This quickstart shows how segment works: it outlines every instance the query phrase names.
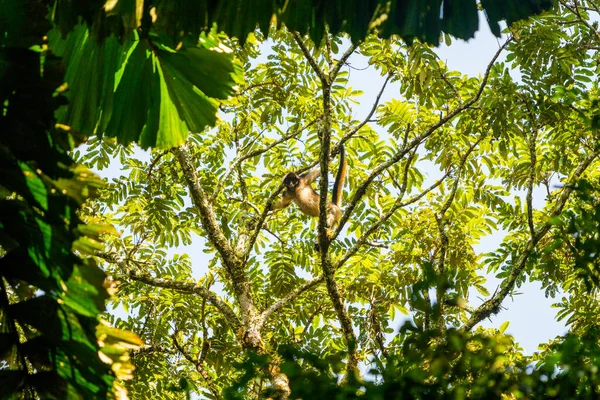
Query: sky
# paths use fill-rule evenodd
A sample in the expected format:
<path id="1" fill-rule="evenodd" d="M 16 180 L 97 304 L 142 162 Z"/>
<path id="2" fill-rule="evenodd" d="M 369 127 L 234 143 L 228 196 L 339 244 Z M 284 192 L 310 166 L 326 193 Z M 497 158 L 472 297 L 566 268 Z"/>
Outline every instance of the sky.
<path id="1" fill-rule="evenodd" d="M 498 327 L 506 321 L 510 321 L 507 333 L 512 334 L 528 355 L 537 350 L 538 345 L 566 332 L 565 324 L 554 319 L 558 310 L 551 306 L 556 300 L 546 298 L 543 290 L 538 283 L 525 283 L 519 290 L 520 294 L 504 301 L 502 310 L 490 320 L 482 321 L 484 327 Z M 493 36 L 484 22 L 474 38 L 467 42 L 455 40 L 450 47 L 443 44 L 435 50 L 439 56 L 450 68 L 471 76 L 482 75 L 489 61 L 500 46 L 503 41 Z M 349 85 L 364 92 L 359 104 L 353 108 L 354 118 L 361 120 L 368 114 L 384 80 L 374 68 L 369 66 L 366 58 L 360 55 L 353 55 L 349 61 L 351 67 L 345 67 L 349 72 Z M 202 250 L 201 239 L 197 237 L 192 245 L 175 249 L 168 253 L 188 253 L 192 260 L 195 279 L 205 274 L 208 261 Z M 504 236 L 501 231 L 482 239 L 476 247 L 476 251 L 483 253 L 496 249 Z M 381 103 L 399 96 L 398 85 L 389 84 L 381 99 Z M 99 171 L 100 176 L 110 178 L 122 175 L 118 164 L 114 163 L 107 170 Z M 489 275 L 487 289 L 493 294 L 500 281 Z M 534 197 L 534 206 L 539 207 L 543 206 L 543 195 L 540 190 Z M 475 296 L 470 299 L 471 306 L 476 306 L 483 301 Z M 439 171 L 425 171 L 423 173 L 435 179 Z M 267 42 L 260 60 L 264 60 L 269 51 Z M 135 156 L 142 155 L 142 151 L 137 151 Z M 480 14 L 480 23 L 485 20 Z M 122 317 L 121 312 L 115 312 Z"/>

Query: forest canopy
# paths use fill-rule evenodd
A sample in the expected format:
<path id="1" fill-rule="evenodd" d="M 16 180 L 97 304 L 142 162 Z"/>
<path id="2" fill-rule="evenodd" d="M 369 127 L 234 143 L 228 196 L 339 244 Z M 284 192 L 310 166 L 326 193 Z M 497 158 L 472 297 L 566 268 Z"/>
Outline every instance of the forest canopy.
<path id="1" fill-rule="evenodd" d="M 116 304 L 130 311 L 130 317 L 112 319 L 116 326 L 138 332 L 149 347 L 135 356 L 137 371 L 130 392 L 137 398 L 191 390 L 214 398 L 282 397 L 301 398 L 359 396 L 388 399 L 391 393 L 419 398 L 439 394 L 485 398 L 504 395 L 532 397 L 594 397 L 598 390 L 596 322 L 596 264 L 576 242 L 596 241 L 598 197 L 597 57 L 592 48 L 598 33 L 587 19 L 565 6 L 531 21 L 513 24 L 481 77 L 469 77 L 448 69 L 428 45 L 370 36 L 360 44 L 329 34 L 320 46 L 300 34 L 284 30 L 268 34 L 273 43 L 267 57 L 259 57 L 260 32 L 243 46 L 229 45 L 245 72 L 240 94 L 220 103 L 223 117 L 214 128 L 192 136 L 186 144 L 171 151 L 155 151 L 148 160 L 97 140 L 80 160 L 95 167 L 118 155 L 126 170 L 93 207 L 94 217 L 110 216 L 110 221 L 128 233 L 110 242 L 105 255 L 107 272 L 121 283 Z M 571 333 L 544 346 L 541 352 L 527 356 L 495 315 L 526 280 L 538 281 L 548 296 L 555 296 L 560 318 L 566 321 Z M 323 219 L 306 217 L 295 205 L 275 213 L 269 210 L 281 195 L 281 180 L 288 171 L 308 171 L 318 165 L 323 173 L 314 188 L 320 193 L 330 193 L 342 144 L 346 151 L 350 172 L 345 190 L 341 223 L 329 241 Z M 400 90 L 387 102 L 374 101 L 363 116 L 353 112 L 362 95 L 348 84 L 354 53 L 360 53 L 381 74 L 381 93 L 393 83 Z M 506 231 L 499 247 L 482 255 L 473 248 L 482 238 Z M 172 248 L 182 244 L 206 253 L 174 254 Z M 488 272 L 502 280 L 494 292 L 485 285 Z M 477 324 L 490 317 L 497 328 L 483 329 Z M 534 208 L 533 195 L 544 198 L 542 207 Z"/>
<path id="2" fill-rule="evenodd" d="M 293 10 L 281 13 L 277 24 L 227 25 L 228 19 L 206 31 L 195 18 L 164 20 L 188 10 L 191 2 L 158 2 L 155 9 L 116 2 L 96 16 L 82 3 L 71 10 L 59 1 L 52 10 L 55 24 L 32 25 L 35 35 L 18 37 L 29 48 L 47 33 L 46 42 L 20 52 L 9 33 L 2 38 L 3 108 L 0 129 L 16 134 L 2 139 L 3 196 L 0 271 L 2 388 L 16 396 L 82 398 L 116 395 L 137 398 L 398 398 L 597 398 L 599 394 L 598 302 L 600 225 L 600 112 L 598 88 L 599 1 L 559 1 L 550 11 L 523 21 L 516 20 L 548 5 L 525 1 L 478 78 L 450 70 L 430 45 L 438 40 L 416 8 L 416 25 L 398 25 L 391 31 L 343 30 L 361 21 L 334 24 L 329 10 L 300 30 Z M 530 355 L 523 350 L 496 316 L 526 281 L 539 283 L 570 330 Z M 318 169 L 319 216 L 305 216 L 296 204 L 274 212 L 286 173 Z M 377 96 L 358 114 L 363 93 L 352 87 L 353 57 L 362 57 L 381 78 Z M 343 148 L 349 165 L 338 226 L 326 229 L 327 205 Z M 463 37 L 451 28 L 452 2 L 444 2 L 443 33 Z M 103 172 L 117 163 L 123 171 L 110 181 L 99 179 L 87 168 Z M 499 247 L 481 254 L 476 247 L 489 236 L 501 236 Z M 238 15 L 219 1 L 213 19 Z M 486 283 L 490 274 L 502 282 L 492 291 Z M 142 154 L 131 142 L 155 149 Z M 480 323 L 488 318 L 497 326 L 484 329 Z M 493 17 L 492 2 L 480 4 Z M 246 2 L 256 15 L 265 10 Z M 24 143 L 27 134 L 40 140 Z M 109 312 L 102 311 L 110 293 Z"/>

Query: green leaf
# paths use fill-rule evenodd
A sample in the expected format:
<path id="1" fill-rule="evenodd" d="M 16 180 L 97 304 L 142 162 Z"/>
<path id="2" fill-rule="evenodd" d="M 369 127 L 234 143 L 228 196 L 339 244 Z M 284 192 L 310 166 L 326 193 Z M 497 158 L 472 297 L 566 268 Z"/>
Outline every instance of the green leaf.
<path id="1" fill-rule="evenodd" d="M 504 334 L 510 323 L 510 321 L 505 321 L 504 324 L 503 322 L 499 328 L 499 332 L 500 334 Z"/>

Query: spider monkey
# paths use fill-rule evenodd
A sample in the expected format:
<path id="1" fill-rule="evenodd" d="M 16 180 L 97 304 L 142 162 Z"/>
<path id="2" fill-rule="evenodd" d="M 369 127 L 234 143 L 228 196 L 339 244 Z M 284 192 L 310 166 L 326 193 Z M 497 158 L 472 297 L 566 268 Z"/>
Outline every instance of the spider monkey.
<path id="1" fill-rule="evenodd" d="M 320 168 L 318 167 L 313 170 L 300 175 L 293 172 L 288 173 L 284 178 L 283 182 L 285 189 L 279 202 L 274 205 L 272 209 L 277 210 L 287 207 L 290 203 L 295 202 L 299 207 L 301 211 L 310 216 L 315 217 L 319 217 L 319 207 L 320 197 L 310 185 L 320 174 Z M 332 201 L 327 203 L 327 218 L 326 222 L 328 237 L 332 234 L 331 230 L 338 224 L 342 214 L 341 208 L 342 196 L 342 190 L 347 174 L 347 164 L 344 146 L 342 145 L 340 151 L 340 161 L 332 193 Z"/>

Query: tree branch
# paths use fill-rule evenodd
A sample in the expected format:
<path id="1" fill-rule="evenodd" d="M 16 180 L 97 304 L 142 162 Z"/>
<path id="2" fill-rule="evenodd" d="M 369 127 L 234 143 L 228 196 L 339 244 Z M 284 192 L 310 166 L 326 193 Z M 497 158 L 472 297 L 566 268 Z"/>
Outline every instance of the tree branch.
<path id="1" fill-rule="evenodd" d="M 294 338 L 294 343 L 296 344 L 301 343 L 306 333 L 312 324 L 314 320 L 314 319 L 322 310 L 325 304 L 321 303 L 310 316 L 309 315 L 308 321 L 303 330 L 300 334 L 300 337 L 296 338 Z"/>
<path id="2" fill-rule="evenodd" d="M 328 200 L 327 199 L 329 174 L 329 158 L 331 142 L 331 89 L 330 85 L 324 82 L 322 87 L 323 97 L 323 112 L 322 125 L 319 130 L 319 138 L 321 146 L 319 160 L 320 172 L 319 193 L 322 194 L 319 199 L 318 241 L 321 253 L 321 261 L 328 257 L 328 249 L 330 241 L 327 235 L 327 229 L 326 225 Z"/>
<path id="3" fill-rule="evenodd" d="M 460 181 L 460 177 L 465 164 L 469 156 L 476 147 L 484 138 L 482 135 L 474 144 L 470 146 L 466 153 L 461 157 L 456 175 L 455 180 L 450 193 L 447 199 L 435 217 L 440 241 L 440 250 L 438 266 L 438 271 L 439 281 L 436 288 L 436 298 L 438 306 L 439 314 L 438 328 L 445 333 L 446 326 L 444 320 L 444 296 L 447 288 L 446 283 L 445 264 L 447 251 L 449 240 L 445 228 L 446 225 L 445 216 L 454 201 Z"/>
<path id="4" fill-rule="evenodd" d="M 530 158 L 530 164 L 528 180 L 527 184 L 526 203 L 527 221 L 531 236 L 535 235 L 535 231 L 533 217 L 533 187 L 535 180 L 535 171 L 537 162 L 536 153 L 536 146 L 538 131 L 538 126 L 534 112 L 531 108 L 530 103 L 526 97 L 522 96 L 523 103 L 527 109 L 527 113 L 531 126 L 531 131 L 529 135 L 523 130 L 524 136 L 527 140 L 526 141 L 528 147 Z"/>
<path id="5" fill-rule="evenodd" d="M 335 65 L 329 74 L 329 82 L 334 82 L 338 74 L 341 69 L 346 63 L 349 57 L 353 54 L 355 50 L 359 47 L 360 41 L 356 41 L 358 42 L 351 44 L 341 57 L 339 61 Z"/>
<path id="6" fill-rule="evenodd" d="M 251 90 L 260 87 L 268 85 L 273 85 L 278 87 L 281 88 L 281 86 L 278 82 L 272 81 L 263 81 L 265 82 L 260 82 L 252 84 L 241 90 L 236 94 L 239 95 L 237 96 L 242 95 Z"/>
<path id="7" fill-rule="evenodd" d="M 211 204 L 207 198 L 205 193 L 200 183 L 190 158 L 186 144 L 178 147 L 173 150 L 177 157 L 181 166 L 189 191 L 195 205 L 199 211 L 201 222 L 209 240 L 219 253 L 237 299 L 243 312 L 244 320 L 247 322 L 252 319 L 255 313 L 255 308 L 253 299 L 251 294 L 249 281 L 243 269 L 243 262 L 232 247 L 223 233 L 217 221 Z"/>
<path id="8" fill-rule="evenodd" d="M 248 259 L 253 247 L 256 242 L 264 224 L 267 217 L 272 208 L 273 203 L 283 189 L 283 184 L 280 184 L 277 190 L 274 191 L 269 197 L 262 212 L 257 221 L 252 231 L 250 238 L 247 242 L 245 250 L 243 256 L 244 261 Z"/>
<path id="9" fill-rule="evenodd" d="M 236 276 L 236 265 L 239 261 L 234 251 L 221 229 L 217 221 L 211 204 L 207 198 L 192 164 L 188 151 L 187 144 L 174 149 L 182 169 L 191 196 L 195 205 L 200 213 L 202 225 L 207 234 L 209 240 L 215 247 L 221 256 L 228 271 L 232 277 Z"/>
<path id="10" fill-rule="evenodd" d="M 272 314 L 280 310 L 288 304 L 292 302 L 306 291 L 310 290 L 324 282 L 324 278 L 322 276 L 320 277 L 304 283 L 297 288 L 292 292 L 285 297 L 279 300 L 263 311 L 259 318 L 260 318 L 259 326 L 262 327 Z"/>
<path id="11" fill-rule="evenodd" d="M 579 8 L 576 3 L 572 6 L 568 5 L 564 0 L 559 0 L 560 3 L 567 9 L 577 17 L 578 21 L 588 28 L 588 29 L 596 38 L 600 43 L 600 32 L 599 32 L 583 18 L 579 10 Z"/>
<path id="12" fill-rule="evenodd" d="M 365 244 L 367 243 L 369 236 L 373 234 L 383 224 L 399 209 L 405 207 L 418 201 L 430 192 L 436 188 L 451 174 L 449 170 L 446 174 L 428 188 L 419 194 L 403 202 L 398 201 L 389 209 L 387 213 L 376 222 L 369 227 L 350 249 L 335 262 L 334 267 L 337 270 Z"/>
<path id="13" fill-rule="evenodd" d="M 132 359 L 140 355 L 146 354 L 159 353 L 162 355 L 167 354 L 177 354 L 172 348 L 166 346 L 160 345 L 149 345 L 147 346 L 141 347 L 137 349 L 130 351 L 130 355 Z"/>
<path id="14" fill-rule="evenodd" d="M 385 346 L 385 341 L 384 337 L 376 310 L 375 304 L 371 300 L 370 307 L 368 314 L 369 321 L 372 328 L 373 339 L 377 344 L 382 355 L 387 358 L 389 353 Z"/>
<path id="15" fill-rule="evenodd" d="M 324 38 L 325 42 L 326 54 L 325 52 L 326 59 L 328 63 L 330 71 L 333 67 L 334 62 L 333 59 L 333 53 L 331 44 L 331 40 L 329 28 L 326 24 L 325 29 L 325 33 Z"/>
<path id="16" fill-rule="evenodd" d="M 499 311 L 501 304 L 514 287 L 516 281 L 523 271 L 526 265 L 528 259 L 537 244 L 545 235 L 550 229 L 552 225 L 551 221 L 553 217 L 558 216 L 564 208 L 571 194 L 575 190 L 574 181 L 578 179 L 592 162 L 600 155 L 600 151 L 597 151 L 584 158 L 575 170 L 564 187 L 562 193 L 549 214 L 547 221 L 541 227 L 536 230 L 534 235 L 529 239 L 526 246 L 518 260 L 516 261 L 508 278 L 504 281 L 500 290 L 496 292 L 493 296 L 474 310 L 469 320 L 465 323 L 461 329 L 465 331 L 471 330 L 475 325 Z"/>
<path id="17" fill-rule="evenodd" d="M 353 326 L 352 321 L 347 311 L 344 306 L 343 300 L 335 280 L 335 271 L 328 257 L 322 257 L 323 267 L 323 273 L 328 292 L 342 329 L 348 351 L 348 361 L 346 374 L 353 374 L 356 372 L 359 360 L 357 352 L 357 343 L 356 336 L 353 330 Z"/>
<path id="18" fill-rule="evenodd" d="M 371 118 L 375 112 L 380 102 L 382 96 L 385 90 L 387 85 L 393 76 L 393 73 L 390 73 L 386 78 L 379 92 L 376 97 L 375 101 L 371 109 L 368 114 L 357 126 L 353 128 L 346 134 L 342 136 L 337 144 L 333 148 L 330 152 L 330 158 L 334 157 L 341 152 L 341 146 L 354 136 L 363 126 L 370 122 L 373 122 Z M 318 162 L 318 160 L 304 167 L 307 169 L 314 167 Z M 318 121 L 311 121 L 311 125 Z M 307 125 L 305 128 L 309 126 Z"/>
<path id="19" fill-rule="evenodd" d="M 367 115 L 361 123 L 360 123 L 348 133 L 342 137 L 340 141 L 333 151 L 333 155 L 339 153 L 341 145 L 343 144 L 352 137 L 365 125 L 370 121 L 378 106 L 381 99 L 383 93 L 388 83 L 394 74 L 390 72 L 387 76 L 379 92 L 376 97 L 375 101 L 371 109 Z"/>
<path id="20" fill-rule="evenodd" d="M 454 200 L 458 187 L 460 180 L 460 174 L 469 156 L 473 151 L 486 137 L 482 136 L 472 145 L 471 145 L 464 155 L 460 159 L 456 178 L 450 194 L 448 198 L 439 211 L 437 216 L 440 220 L 443 219 L 446 213 L 451 206 Z"/>
<path id="21" fill-rule="evenodd" d="M 527 219 L 530 232 L 532 238 L 535 234 L 535 231 L 533 217 L 533 187 L 535 180 L 535 172 L 537 160 L 536 155 L 536 149 L 537 131 L 534 129 L 531 133 L 529 140 L 528 146 L 530 155 L 530 168 L 527 186 L 526 202 L 527 204 Z"/>
<path id="22" fill-rule="evenodd" d="M 184 349 L 182 345 L 178 341 L 176 337 L 177 333 L 178 332 L 174 332 L 171 336 L 174 346 L 185 359 L 193 365 L 198 372 L 203 378 L 209 390 L 216 399 L 224 399 L 221 395 L 221 391 L 215 383 L 204 367 L 202 362 L 194 360 L 190 353 Z"/>
<path id="23" fill-rule="evenodd" d="M 143 273 L 135 271 L 127 265 L 127 260 L 120 257 L 116 254 L 112 253 L 96 253 L 96 256 L 106 261 L 117 265 L 128 275 L 130 279 L 144 283 L 151 286 L 169 289 L 188 294 L 195 294 L 210 302 L 216 308 L 222 313 L 224 317 L 235 329 L 241 325 L 237 316 L 230 306 L 218 297 L 215 293 L 204 287 L 195 283 L 189 282 L 184 282 L 152 277 L 149 273 Z"/>
<path id="24" fill-rule="evenodd" d="M 142 273 L 130 270 L 128 275 L 132 280 L 144 283 L 151 286 L 174 290 L 186 294 L 195 294 L 210 302 L 214 307 L 218 309 L 229 323 L 235 328 L 239 327 L 241 324 L 237 316 L 230 306 L 218 298 L 216 294 L 202 286 L 198 284 L 190 282 L 183 282 L 160 278 L 156 278 L 147 273 Z"/>
<path id="25" fill-rule="evenodd" d="M 403 147 L 393 156 L 387 161 L 376 167 L 363 183 L 357 188 L 353 197 L 342 216 L 338 227 L 337 232 L 341 231 L 358 203 L 366 193 L 368 188 L 376 177 L 383 173 L 386 169 L 400 161 L 405 155 L 424 140 L 430 136 L 438 129 L 462 112 L 470 108 L 473 104 L 479 100 L 487 83 L 492 66 L 506 46 L 513 40 L 510 37 L 499 49 L 492 58 L 486 69 L 482 81 L 478 90 L 475 95 L 470 100 L 451 111 L 447 115 L 431 126 L 421 135 L 417 137 Z"/>
<path id="26" fill-rule="evenodd" d="M 153 169 L 160 160 L 161 159 L 171 151 L 169 150 L 165 150 L 161 152 L 153 159 L 148 168 L 147 176 L 148 180 L 150 180 L 153 170 Z"/>
<path id="27" fill-rule="evenodd" d="M 320 250 L 320 255 L 321 265 L 328 293 L 332 302 L 342 329 L 348 350 L 348 354 L 347 375 L 356 373 L 358 363 L 357 346 L 357 342 L 351 319 L 345 308 L 343 300 L 335 280 L 335 273 L 331 263 L 328 250 L 330 243 L 326 226 L 328 201 L 326 195 L 321 195 L 319 203 L 318 241 Z M 321 144 L 321 150 L 319 160 L 321 172 L 320 189 L 320 193 L 324 194 L 328 192 L 328 176 L 331 135 L 331 88 L 330 83 L 326 81 L 322 81 L 323 101 L 323 118 L 319 136 Z"/>
<path id="28" fill-rule="evenodd" d="M 309 50 L 306 45 L 303 41 L 299 33 L 293 30 L 292 34 L 296 42 L 299 46 L 302 52 L 312 68 L 315 72 L 321 81 L 324 85 L 329 83 L 328 80 L 328 75 L 324 73 L 324 71 L 320 68 L 316 59 L 311 55 Z"/>
<path id="29" fill-rule="evenodd" d="M 319 204 L 318 241 L 320 252 L 320 260 L 324 278 L 329 296 L 332 302 L 342 329 L 348 350 L 349 359 L 347 369 L 348 374 L 357 372 L 358 358 L 356 350 L 357 343 L 350 318 L 345 307 L 337 285 L 328 252 L 330 241 L 326 227 L 327 211 L 327 201 L 328 183 L 329 161 L 331 138 L 331 83 L 338 73 L 341 66 L 355 49 L 353 45 L 347 50 L 328 76 L 321 70 L 297 32 L 293 32 L 294 37 L 310 65 L 319 77 L 321 81 L 323 112 L 321 123 L 318 130 L 321 147 L 319 159 L 321 174 L 319 189 L 321 194 Z"/>
<path id="30" fill-rule="evenodd" d="M 239 157 L 232 161 L 232 162 L 223 176 L 220 180 L 215 190 L 210 198 L 210 202 L 214 202 L 216 198 L 222 189 L 224 184 L 227 179 L 236 168 L 244 161 L 248 159 L 262 154 L 270 150 L 276 146 L 291 139 L 296 137 L 309 127 L 315 124 L 317 120 L 314 120 L 297 130 L 284 136 L 270 144 L 259 149 L 254 150 Z"/>

